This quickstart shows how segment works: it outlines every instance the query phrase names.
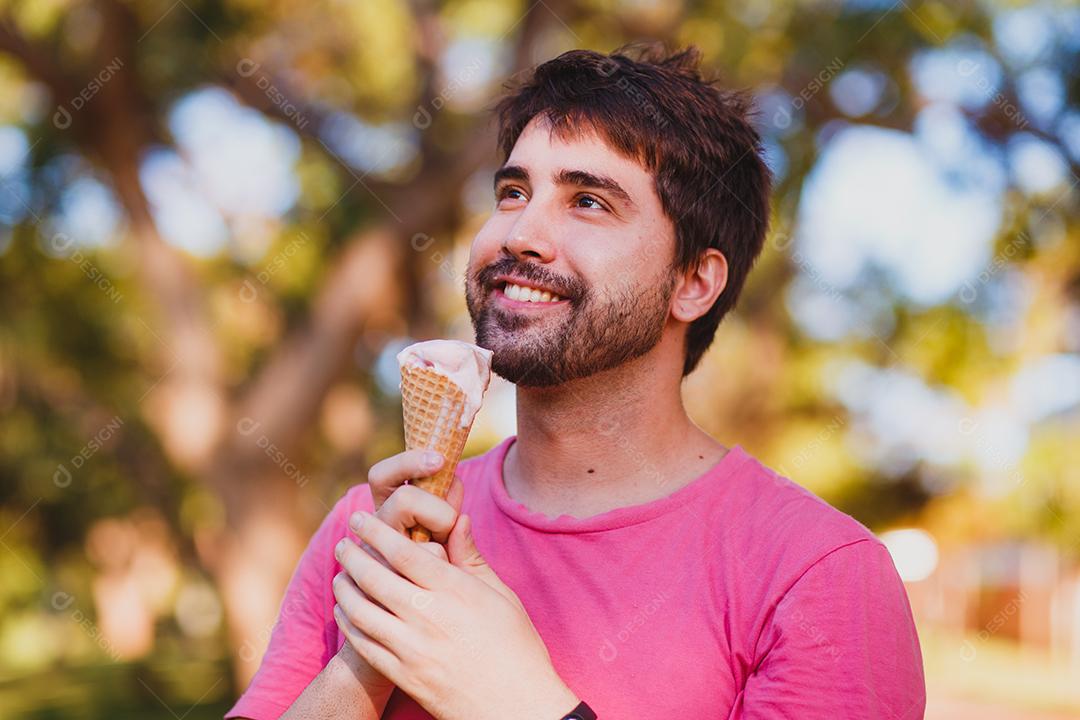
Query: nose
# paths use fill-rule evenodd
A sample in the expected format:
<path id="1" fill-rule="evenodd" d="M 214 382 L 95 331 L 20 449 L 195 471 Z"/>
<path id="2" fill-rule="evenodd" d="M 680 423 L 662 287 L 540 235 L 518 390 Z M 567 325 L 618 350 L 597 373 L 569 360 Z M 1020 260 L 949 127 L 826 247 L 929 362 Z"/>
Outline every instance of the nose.
<path id="1" fill-rule="evenodd" d="M 502 246 L 502 251 L 520 261 L 529 257 L 545 263 L 554 260 L 555 248 L 540 217 L 526 209 L 521 214 L 504 239 Z"/>

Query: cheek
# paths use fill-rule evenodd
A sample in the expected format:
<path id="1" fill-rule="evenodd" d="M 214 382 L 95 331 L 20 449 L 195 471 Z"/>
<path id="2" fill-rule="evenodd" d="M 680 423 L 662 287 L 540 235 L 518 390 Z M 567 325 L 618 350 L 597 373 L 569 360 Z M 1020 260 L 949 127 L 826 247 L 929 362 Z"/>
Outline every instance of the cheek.
<path id="1" fill-rule="evenodd" d="M 642 228 L 637 238 L 637 245 L 638 249 L 637 256 L 641 261 L 653 266 L 667 262 L 673 257 L 675 246 L 674 228 L 664 224 L 658 223 L 650 223 Z"/>
<path id="2" fill-rule="evenodd" d="M 490 219 L 481 228 L 474 237 L 471 244 L 468 263 L 469 275 L 473 276 L 476 272 L 491 264 L 497 259 L 501 244 L 500 235 Z"/>
<path id="3" fill-rule="evenodd" d="M 576 269 L 578 277 L 591 287 L 599 289 L 607 287 L 618 287 L 624 280 L 646 274 L 655 263 L 654 259 L 646 256 L 646 245 L 644 241 L 624 237 L 614 241 L 593 245 L 586 242 L 567 246 L 564 252 L 564 259 Z"/>
<path id="4" fill-rule="evenodd" d="M 477 268 L 482 267 L 494 261 L 497 257 L 506 234 L 505 219 L 494 215 L 487 220 L 474 237 L 470 249 L 470 265 Z"/>
<path id="5" fill-rule="evenodd" d="M 495 211 L 488 217 L 475 236 L 475 243 L 498 248 L 512 230 L 517 214 Z"/>
<path id="6" fill-rule="evenodd" d="M 673 259 L 674 247 L 674 239 L 661 228 L 657 228 L 652 232 L 646 229 L 627 245 L 633 248 L 631 252 L 622 253 L 616 266 L 621 268 L 621 275 L 628 279 L 633 277 L 633 283 L 640 291 L 654 287 L 668 276 L 668 269 Z"/>
<path id="7" fill-rule="evenodd" d="M 667 276 L 664 272 L 666 258 L 661 240 L 639 237 L 618 250 L 604 253 L 586 253 L 578 259 L 579 276 L 591 290 L 594 299 L 604 302 L 623 302 L 628 299 L 642 297 L 657 287 L 660 281 Z"/>

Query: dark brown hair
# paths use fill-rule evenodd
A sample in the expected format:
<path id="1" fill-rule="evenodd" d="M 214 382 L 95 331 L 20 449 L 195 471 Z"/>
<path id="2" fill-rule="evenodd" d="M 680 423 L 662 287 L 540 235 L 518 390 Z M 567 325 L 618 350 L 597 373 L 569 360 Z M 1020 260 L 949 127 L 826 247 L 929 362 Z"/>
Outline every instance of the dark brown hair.
<path id="1" fill-rule="evenodd" d="M 557 135 L 575 135 L 586 129 L 596 132 L 619 153 L 638 162 L 654 175 L 658 195 L 677 232 L 673 273 L 689 270 L 708 247 L 720 249 L 729 263 L 727 285 L 710 310 L 688 327 L 683 376 L 693 371 L 713 339 L 721 319 L 735 305 L 749 271 L 761 251 L 768 223 L 771 177 L 764 160 L 760 136 L 751 122 L 751 101 L 748 93 L 718 87 L 716 81 L 703 79 L 698 70 L 700 54 L 693 46 L 671 55 L 656 46 L 622 48 L 608 55 L 586 50 L 573 50 L 542 64 L 498 103 L 499 147 L 508 158 L 520 134 L 535 116 L 543 116 Z"/>

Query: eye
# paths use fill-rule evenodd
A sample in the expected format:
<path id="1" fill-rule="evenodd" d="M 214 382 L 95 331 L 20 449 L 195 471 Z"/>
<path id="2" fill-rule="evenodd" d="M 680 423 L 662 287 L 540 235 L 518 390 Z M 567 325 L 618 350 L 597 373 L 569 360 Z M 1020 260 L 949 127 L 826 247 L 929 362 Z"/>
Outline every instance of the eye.
<path id="1" fill-rule="evenodd" d="M 607 210 L 603 203 L 593 196 L 588 194 L 580 194 L 575 201 L 575 207 L 594 209 Z"/>
<path id="2" fill-rule="evenodd" d="M 505 200 L 517 201 L 525 199 L 525 194 L 519 189 L 512 186 L 504 186 L 496 190 L 496 197 L 497 203 L 501 204 Z"/>

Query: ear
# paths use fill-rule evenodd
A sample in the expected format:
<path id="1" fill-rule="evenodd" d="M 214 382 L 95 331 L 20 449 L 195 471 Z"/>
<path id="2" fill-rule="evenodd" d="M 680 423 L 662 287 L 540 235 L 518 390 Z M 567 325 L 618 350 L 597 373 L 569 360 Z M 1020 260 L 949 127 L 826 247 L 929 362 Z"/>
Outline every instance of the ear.
<path id="1" fill-rule="evenodd" d="M 728 277 L 728 266 L 726 258 L 720 251 L 714 248 L 707 248 L 697 262 L 679 276 L 672 297 L 672 316 L 678 320 L 689 323 L 704 315 L 714 304 L 726 286 Z"/>

